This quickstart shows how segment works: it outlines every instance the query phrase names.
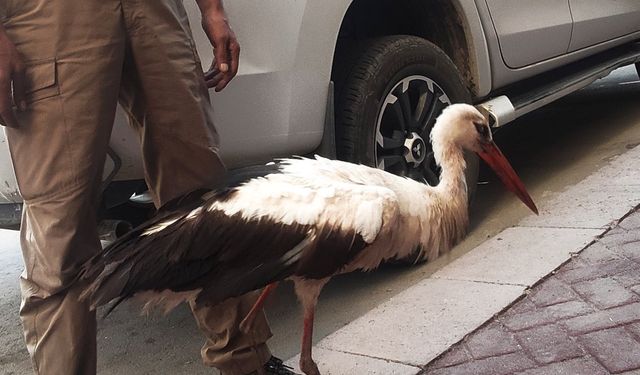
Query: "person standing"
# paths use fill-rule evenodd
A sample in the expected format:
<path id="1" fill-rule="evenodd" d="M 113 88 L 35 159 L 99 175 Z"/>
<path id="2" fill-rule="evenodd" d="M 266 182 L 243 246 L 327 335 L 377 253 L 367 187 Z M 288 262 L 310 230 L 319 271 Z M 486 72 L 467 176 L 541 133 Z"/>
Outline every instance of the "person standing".
<path id="1" fill-rule="evenodd" d="M 0 121 L 5 127 L 17 180 L 24 203 L 20 237 L 25 267 L 20 279 L 22 298 L 20 313 L 27 347 L 36 374 L 96 374 L 96 319 L 86 303 L 78 300 L 79 288 L 72 285 L 81 264 L 101 249 L 97 233 L 96 212 L 100 196 L 100 184 L 117 103 L 121 104 L 140 138 L 146 179 L 156 207 L 189 191 L 216 184 L 226 170 L 218 155 L 218 137 L 213 124 L 208 88 L 223 90 L 238 70 L 239 45 L 228 23 L 221 0 L 196 0 L 202 14 L 202 25 L 214 48 L 215 64 L 207 74 L 203 74 L 182 0 L 3 0 L 0 4 Z M 271 333 L 263 314 L 257 320 L 251 333 L 243 335 L 237 326 L 255 300 L 255 293 L 226 301 L 217 307 L 191 306 L 198 325 L 208 338 L 201 352 L 205 364 L 217 367 L 225 374 L 291 373 L 278 358 L 272 357 L 266 343 Z"/>

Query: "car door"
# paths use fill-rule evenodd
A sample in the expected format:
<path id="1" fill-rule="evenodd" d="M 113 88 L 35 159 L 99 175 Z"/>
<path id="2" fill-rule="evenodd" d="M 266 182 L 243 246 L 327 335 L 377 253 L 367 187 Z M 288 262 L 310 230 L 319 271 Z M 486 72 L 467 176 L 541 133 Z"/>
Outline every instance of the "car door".
<path id="1" fill-rule="evenodd" d="M 573 35 L 570 46 L 570 52 L 583 48 L 607 41 L 629 34 L 640 31 L 640 0 L 569 0 L 574 23 Z"/>
<path id="2" fill-rule="evenodd" d="M 493 25 L 497 34 L 501 53 L 505 64 L 511 68 L 518 68 L 567 53 L 571 37 L 572 19 L 568 0 L 485 0 L 488 7 Z"/>

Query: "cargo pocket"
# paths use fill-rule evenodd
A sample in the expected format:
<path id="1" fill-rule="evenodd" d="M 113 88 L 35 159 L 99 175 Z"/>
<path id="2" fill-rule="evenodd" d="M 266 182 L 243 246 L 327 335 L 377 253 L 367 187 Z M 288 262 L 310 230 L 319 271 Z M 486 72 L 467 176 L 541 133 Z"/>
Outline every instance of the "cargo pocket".
<path id="1" fill-rule="evenodd" d="M 25 98 L 29 104 L 30 103 L 52 97 L 60 94 L 57 79 L 56 62 L 53 58 L 51 59 L 28 62 L 25 73 Z"/>

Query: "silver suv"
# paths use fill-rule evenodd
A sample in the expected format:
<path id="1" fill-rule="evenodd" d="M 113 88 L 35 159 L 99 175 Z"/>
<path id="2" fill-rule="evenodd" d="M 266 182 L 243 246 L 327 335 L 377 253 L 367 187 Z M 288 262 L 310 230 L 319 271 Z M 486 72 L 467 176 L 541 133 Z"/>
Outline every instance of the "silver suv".
<path id="1" fill-rule="evenodd" d="M 433 184 L 438 180 L 428 141 L 429 129 L 443 107 L 453 102 L 473 102 L 483 109 L 497 127 L 587 85 L 618 67 L 640 62 L 640 0 L 333 0 L 273 0 L 263 1 L 233 0 L 225 5 L 242 48 L 240 73 L 222 94 L 212 93 L 217 125 L 221 136 L 223 158 L 231 168 L 237 168 L 266 161 L 274 157 L 315 153 L 373 166 Z M 116 208 L 147 204 L 136 135 L 128 128 L 125 116 L 119 111 L 111 140 L 111 147 L 105 171 L 104 215 L 132 219 L 132 210 Z M 0 225 L 13 226 L 19 222 L 20 200 L 4 136 L 0 136 Z M 194 37 L 205 67 L 212 59 L 208 39 L 196 25 Z M 199 24 L 199 15 L 194 1 L 184 2 L 193 25 Z M 472 187 L 477 171 L 472 167 L 468 177 Z"/>

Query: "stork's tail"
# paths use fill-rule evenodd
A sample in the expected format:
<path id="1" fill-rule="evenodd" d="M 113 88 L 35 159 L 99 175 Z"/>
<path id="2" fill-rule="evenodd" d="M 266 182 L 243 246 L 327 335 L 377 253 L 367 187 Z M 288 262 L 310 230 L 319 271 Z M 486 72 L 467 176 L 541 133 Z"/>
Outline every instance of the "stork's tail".
<path id="1" fill-rule="evenodd" d="M 217 274 L 210 279 L 215 281 L 211 285 L 203 285 L 205 290 L 201 293 L 197 293 L 197 302 L 214 305 L 228 298 L 239 296 L 251 291 L 261 288 L 270 283 L 284 279 L 292 273 L 304 251 L 316 241 L 317 237 L 315 231 L 310 230 L 306 237 L 280 257 L 271 261 L 261 262 L 249 268 L 243 267 L 239 269 L 219 267 L 210 267 Z M 146 288 L 138 289 L 133 293 L 128 283 L 133 274 L 132 270 L 138 259 L 133 256 L 126 256 L 114 261 L 112 253 L 133 253 L 136 245 L 135 240 L 117 243 L 118 247 L 107 254 L 102 253 L 97 255 L 87 263 L 81 273 L 80 279 L 88 283 L 79 299 L 89 301 L 91 310 L 104 305 L 116 299 L 103 316 L 105 317 L 110 313 L 123 301 L 131 297 L 136 293 L 144 292 Z M 142 272 L 138 267 L 137 272 Z"/>
<path id="2" fill-rule="evenodd" d="M 143 239 L 145 232 L 157 225 L 168 220 L 172 222 L 183 217 L 194 208 L 199 206 L 202 202 L 202 196 L 210 193 L 212 189 L 197 189 L 173 200 L 162 206 L 153 218 L 130 231 L 97 254 L 84 264 L 79 274 L 79 280 L 86 285 L 80 296 L 81 300 L 89 301 L 91 309 L 95 309 L 110 302 L 114 299 L 118 299 L 117 303 L 111 307 L 107 314 L 123 300 L 132 296 L 125 293 L 125 288 L 131 277 L 131 272 L 135 262 L 141 259 L 149 259 L 150 249 L 156 248 L 156 244 L 152 243 L 147 239 Z M 175 225 L 176 230 L 180 230 L 179 225 Z"/>
<path id="3" fill-rule="evenodd" d="M 129 266 L 122 266 L 121 262 L 104 265 L 104 260 L 99 256 L 97 256 L 86 264 L 80 275 L 80 281 L 87 284 L 79 297 L 81 301 L 88 301 L 91 309 L 94 310 L 98 307 L 102 306 L 115 299 L 119 301 L 111 307 L 107 312 L 105 316 L 109 313 L 121 302 L 129 296 L 121 296 L 128 279 L 127 274 L 131 267 Z"/>

